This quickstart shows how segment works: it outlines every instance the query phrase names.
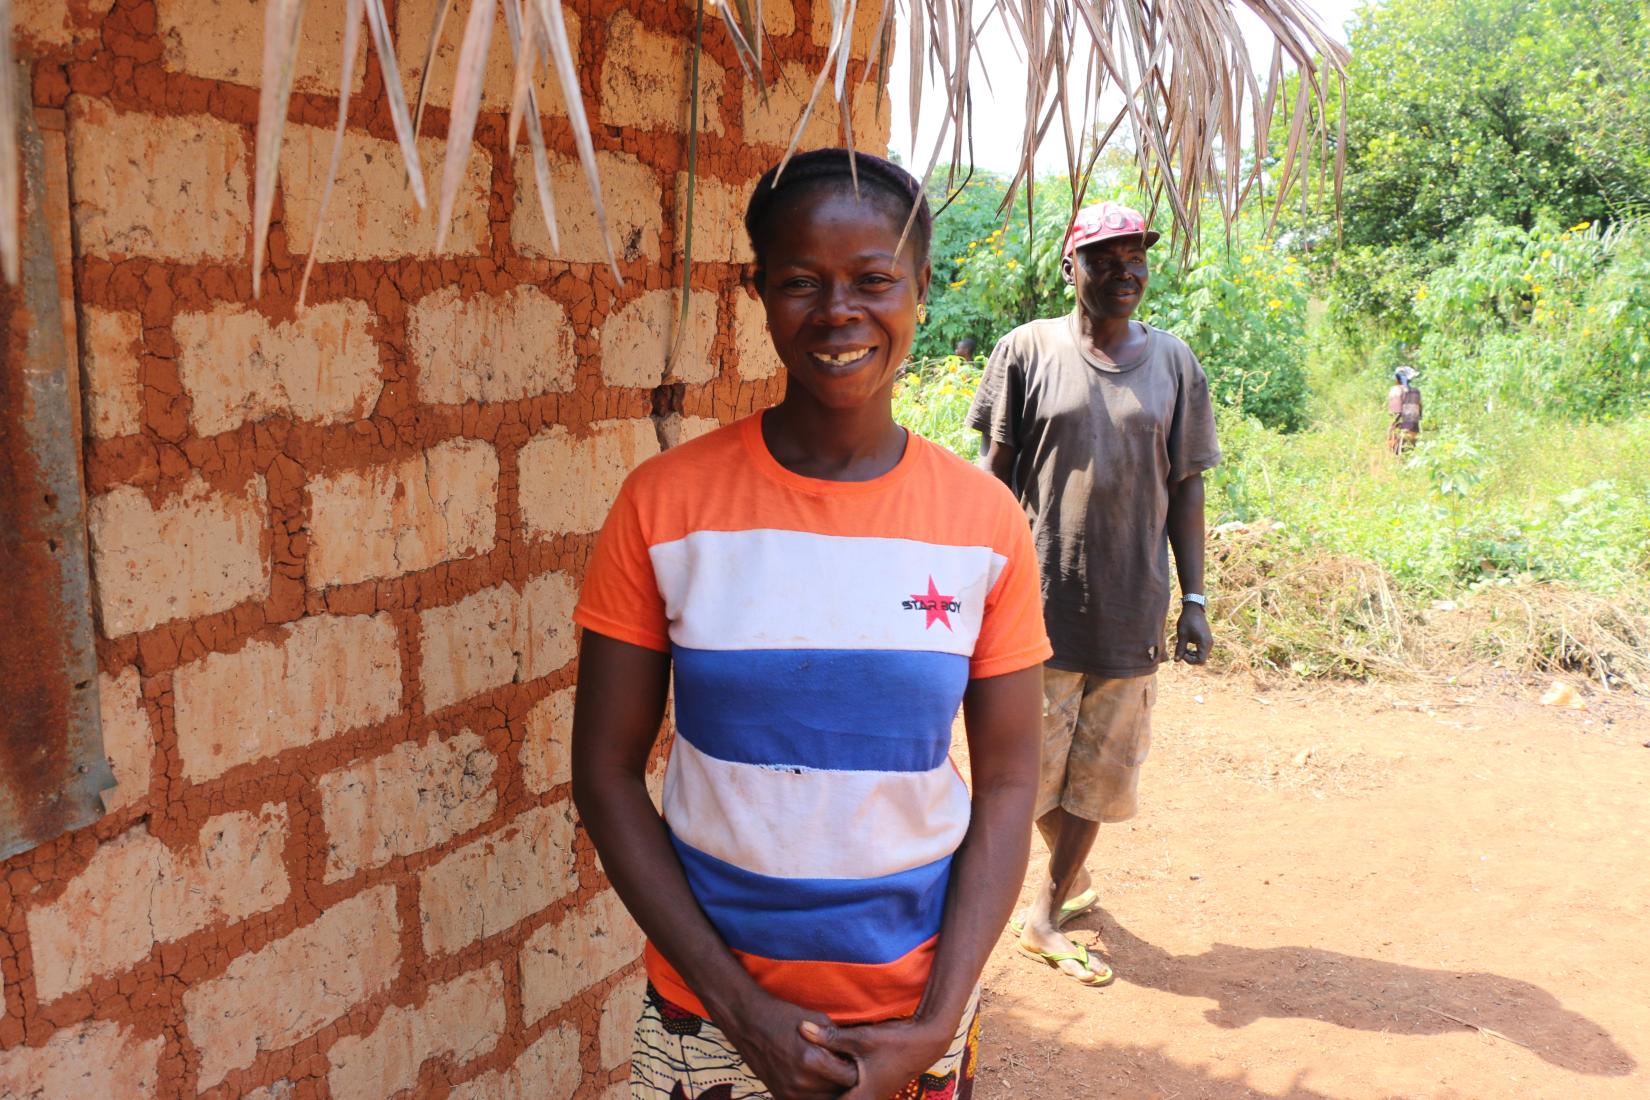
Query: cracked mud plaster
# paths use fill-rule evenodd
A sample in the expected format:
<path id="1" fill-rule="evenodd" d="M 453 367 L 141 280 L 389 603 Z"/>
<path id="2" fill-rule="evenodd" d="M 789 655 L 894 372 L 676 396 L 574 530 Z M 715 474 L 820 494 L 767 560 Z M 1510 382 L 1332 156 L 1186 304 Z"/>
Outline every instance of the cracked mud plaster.
<path id="1" fill-rule="evenodd" d="M 670 84 L 611 54 L 625 40 L 681 58 L 693 9 L 674 0 L 580 2 L 577 51 L 622 283 L 608 270 L 568 124 L 551 103 L 545 121 L 564 247 L 551 250 L 525 160 L 505 145 L 505 116 L 489 108 L 478 123 L 452 255 L 431 255 L 431 223 L 394 203 L 401 187 L 381 70 L 369 49 L 349 111 L 350 151 L 302 314 L 295 301 L 337 105 L 329 84 L 335 16 L 311 10 L 316 55 L 300 61 L 261 297 L 252 299 L 249 219 L 261 24 L 228 0 L 27 0 L 17 10 L 34 103 L 68 117 L 74 278 L 89 436 L 82 453 L 89 498 L 101 502 L 94 576 L 104 609 L 97 659 L 123 734 L 115 813 L 0 865 L 0 1093 L 89 1096 L 336 1100 L 362 1079 L 420 1096 L 554 1095 L 596 1100 L 624 1075 L 602 1009 L 637 981 L 639 943 L 569 810 L 565 712 L 575 672 L 569 612 L 608 497 L 634 462 L 773 402 L 783 388 L 739 279 L 743 193 L 780 150 L 743 132 L 758 113 L 723 37 L 706 36 L 709 130 L 700 134 L 689 332 L 669 374 L 663 333 L 680 308 L 685 111 L 633 93 Z M 809 4 L 769 6 L 772 76 L 822 61 Z M 452 1039 L 442 1018 L 473 1000 L 484 1029 Z M 443 122 L 421 135 L 431 165 Z"/>

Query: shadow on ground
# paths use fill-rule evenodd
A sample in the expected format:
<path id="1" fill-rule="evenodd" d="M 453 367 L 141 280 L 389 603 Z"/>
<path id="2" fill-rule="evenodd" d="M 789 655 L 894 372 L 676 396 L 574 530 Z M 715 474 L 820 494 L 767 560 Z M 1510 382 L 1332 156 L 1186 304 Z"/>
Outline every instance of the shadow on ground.
<path id="1" fill-rule="evenodd" d="M 1335 1100 L 1334 1096 L 1305 1086 L 1298 1078 L 1282 1092 L 1266 1091 L 1250 1084 L 1241 1071 L 1227 1075 L 1214 1068 L 1202 1067 L 1175 1060 L 1156 1047 L 1107 1042 L 1089 1050 L 1092 1059 L 1084 1064 L 1104 1067 L 1102 1072 L 1085 1075 L 1079 1091 L 1072 1090 L 1069 1073 L 1062 1073 L 1052 1065 L 1042 1068 L 1023 1059 L 984 1065 L 975 1084 L 975 1100 L 1024 1100 L 1035 1097 L 1081 1097 L 1085 1100 Z M 1049 1047 L 1051 1035 L 1029 1024 L 1010 1010 L 992 1014 L 982 1035 L 982 1059 L 991 1060 L 994 1049 L 1033 1050 Z"/>
<path id="2" fill-rule="evenodd" d="M 1426 969 L 1307 947 L 1248 948 L 1218 943 L 1199 955 L 1174 955 L 1134 935 L 1101 909 L 1067 926 L 1098 932 L 1122 981 L 1182 996 L 1204 998 L 1217 1003 L 1204 1014 L 1213 1025 L 1237 1029 L 1264 1017 L 1314 1019 L 1350 1029 L 1417 1035 L 1474 1030 L 1494 1032 L 1558 1067 L 1589 1075 L 1625 1076 L 1635 1068 L 1635 1060 L 1596 1022 L 1563 1006 L 1552 994 L 1527 981 L 1485 973 Z M 1266 1095 L 1245 1091 L 1228 1092 L 1187 1090 L 1184 1095 L 1233 1096 Z M 1299 1090 L 1283 1094 L 1289 1100 L 1306 1100 L 1318 1094 Z M 1176 1090 L 1158 1085 L 1163 1096 Z"/>

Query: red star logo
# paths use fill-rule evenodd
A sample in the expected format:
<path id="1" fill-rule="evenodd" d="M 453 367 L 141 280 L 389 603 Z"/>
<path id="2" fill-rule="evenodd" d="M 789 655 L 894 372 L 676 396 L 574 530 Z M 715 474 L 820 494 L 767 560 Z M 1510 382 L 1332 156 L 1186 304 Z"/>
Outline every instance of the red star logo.
<path id="1" fill-rule="evenodd" d="M 953 596 L 940 594 L 934 580 L 930 574 L 927 594 L 912 594 L 910 598 L 926 611 L 925 631 L 937 621 L 944 625 L 949 632 L 953 630 L 945 607 L 953 600 Z"/>

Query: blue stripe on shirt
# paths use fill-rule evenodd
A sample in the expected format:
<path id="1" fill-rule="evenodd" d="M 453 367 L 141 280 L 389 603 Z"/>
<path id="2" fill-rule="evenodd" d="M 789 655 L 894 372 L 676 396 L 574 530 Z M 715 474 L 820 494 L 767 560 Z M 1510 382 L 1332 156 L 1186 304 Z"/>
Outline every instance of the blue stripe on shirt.
<path id="1" fill-rule="evenodd" d="M 776 960 L 882 964 L 897 961 L 940 931 L 952 857 L 892 875 L 865 879 L 778 879 L 743 870 L 697 850 L 672 836 L 672 840 L 695 898 L 726 944 L 732 949 Z"/>
<path id="2" fill-rule="evenodd" d="M 927 771 L 940 765 L 948 756 L 952 724 L 968 681 L 969 662 L 966 656 L 925 651 L 851 650 L 748 650 L 716 651 L 673 647 L 677 730 L 704 754 L 736 763 L 850 771 Z"/>

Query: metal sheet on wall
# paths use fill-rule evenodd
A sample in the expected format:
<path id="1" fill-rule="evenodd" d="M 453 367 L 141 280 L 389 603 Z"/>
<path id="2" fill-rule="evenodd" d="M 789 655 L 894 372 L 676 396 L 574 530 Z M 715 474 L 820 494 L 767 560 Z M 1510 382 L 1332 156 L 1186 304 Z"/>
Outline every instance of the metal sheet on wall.
<path id="1" fill-rule="evenodd" d="M 53 249 L 53 222 L 66 218 L 66 196 L 50 193 L 65 182 L 60 134 L 49 148 L 27 105 L 18 120 L 24 181 L 22 221 L 23 264 L 21 285 L 0 290 L 4 361 L 0 371 L 0 859 L 97 820 L 104 811 L 99 793 L 115 784 L 102 748 L 80 456 L 78 358 L 64 309 L 60 266 Z"/>

